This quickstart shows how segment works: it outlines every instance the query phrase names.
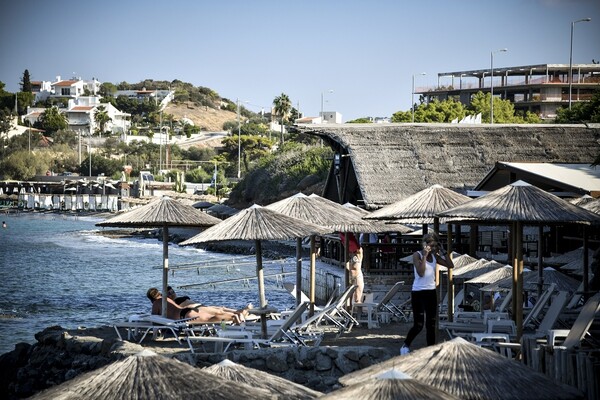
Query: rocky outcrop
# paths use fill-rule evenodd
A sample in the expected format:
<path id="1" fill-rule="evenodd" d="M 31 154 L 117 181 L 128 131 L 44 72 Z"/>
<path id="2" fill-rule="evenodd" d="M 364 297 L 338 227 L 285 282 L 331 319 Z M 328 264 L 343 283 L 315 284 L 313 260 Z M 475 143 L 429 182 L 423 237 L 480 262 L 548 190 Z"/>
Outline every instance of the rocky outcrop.
<path id="1" fill-rule="evenodd" d="M 16 399 L 28 397 L 44 389 L 61 383 L 81 374 L 142 351 L 146 347 L 125 341 L 121 341 L 111 335 L 103 338 L 92 335 L 73 335 L 59 326 L 54 326 L 36 334 L 37 343 L 32 345 L 23 343 L 16 345 L 14 351 L 0 355 L 0 399 Z M 219 362 L 226 358 L 239 364 L 271 373 L 322 392 L 329 392 L 337 387 L 339 377 L 345 374 L 388 359 L 392 357 L 387 349 L 364 346 L 348 347 L 322 347 L 281 347 L 247 351 L 237 350 L 223 354 L 211 353 L 182 353 L 180 347 L 177 352 L 160 352 L 166 356 L 173 357 L 198 367 L 205 367 Z"/>

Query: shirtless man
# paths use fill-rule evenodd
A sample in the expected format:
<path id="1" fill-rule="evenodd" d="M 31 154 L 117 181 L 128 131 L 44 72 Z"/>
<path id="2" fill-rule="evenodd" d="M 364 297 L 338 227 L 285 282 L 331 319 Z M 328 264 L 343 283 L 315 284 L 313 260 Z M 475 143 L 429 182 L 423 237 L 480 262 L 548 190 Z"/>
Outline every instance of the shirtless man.
<path id="1" fill-rule="evenodd" d="M 350 277 L 350 283 L 355 284 L 357 288 L 354 294 L 354 302 L 362 302 L 362 299 L 364 287 L 364 278 L 362 270 L 363 251 L 362 247 L 358 247 L 354 252 L 350 254 L 350 261 L 349 265 Z"/>
<path id="2" fill-rule="evenodd" d="M 222 307 L 215 307 L 198 305 L 197 307 L 188 307 L 176 304 L 171 298 L 167 298 L 167 318 L 177 320 L 187 318 L 194 318 L 188 322 L 192 324 L 215 323 L 219 323 L 223 321 L 230 321 L 235 324 L 239 324 L 245 321 L 245 316 L 248 315 L 248 309 L 236 310 L 229 309 Z M 147 296 L 152 303 L 152 314 L 157 315 L 161 315 L 162 309 L 162 296 L 160 292 L 157 288 L 150 288 L 147 293 Z"/>

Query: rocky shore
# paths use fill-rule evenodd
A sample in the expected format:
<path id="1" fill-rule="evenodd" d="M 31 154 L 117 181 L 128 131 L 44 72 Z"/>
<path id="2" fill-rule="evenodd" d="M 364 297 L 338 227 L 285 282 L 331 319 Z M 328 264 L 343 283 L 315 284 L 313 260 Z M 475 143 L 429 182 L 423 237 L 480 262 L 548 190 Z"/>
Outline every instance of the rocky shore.
<path id="1" fill-rule="evenodd" d="M 336 339 L 335 332 L 327 332 L 319 347 L 277 348 L 254 350 L 234 350 L 224 354 L 220 353 L 199 351 L 192 354 L 186 346 L 182 346 L 172 339 L 146 340 L 141 344 L 119 340 L 113 328 L 109 326 L 69 331 L 57 326 L 50 327 L 35 335 L 37 343 L 33 344 L 19 343 L 13 351 L 0 356 L 0 399 L 18 399 L 28 397 L 44 389 L 61 383 L 87 372 L 147 349 L 168 357 L 172 357 L 200 368 L 215 364 L 226 358 L 237 363 L 271 373 L 322 392 L 329 392 L 338 387 L 338 377 L 388 359 L 397 354 L 409 325 L 404 323 L 392 323 L 372 330 L 360 326 Z M 418 339 L 414 346 L 424 345 Z"/>

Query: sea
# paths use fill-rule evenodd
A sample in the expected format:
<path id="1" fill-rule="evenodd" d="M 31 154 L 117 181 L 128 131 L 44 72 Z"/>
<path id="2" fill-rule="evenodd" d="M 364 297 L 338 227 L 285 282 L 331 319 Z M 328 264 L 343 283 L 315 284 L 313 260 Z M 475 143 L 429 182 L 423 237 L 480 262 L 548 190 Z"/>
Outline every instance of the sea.
<path id="1" fill-rule="evenodd" d="M 0 214 L 4 227 L 0 227 L 0 296 L 0 354 L 12 351 L 18 342 L 36 343 L 34 335 L 47 327 L 58 325 L 66 329 L 99 327 L 126 320 L 130 315 L 150 312 L 150 302 L 145 295 L 149 287 L 162 288 L 163 243 L 157 239 L 102 234 L 103 228 L 94 225 L 105 218 L 97 216 L 79 216 L 67 214 L 31 213 Z M 170 244 L 168 249 L 170 272 L 169 284 L 175 288 L 178 296 L 187 295 L 195 302 L 241 308 L 250 303 L 259 305 L 257 280 L 244 278 L 254 278 L 256 265 L 253 258 L 206 251 L 193 247 Z M 275 275 L 281 271 L 289 274 L 266 279 L 266 296 L 269 305 L 281 310 L 294 308 L 294 299 L 283 286 L 282 282 L 293 282 L 293 260 L 289 262 L 265 264 L 265 275 Z M 186 288 L 179 288 L 185 285 L 194 285 Z"/>

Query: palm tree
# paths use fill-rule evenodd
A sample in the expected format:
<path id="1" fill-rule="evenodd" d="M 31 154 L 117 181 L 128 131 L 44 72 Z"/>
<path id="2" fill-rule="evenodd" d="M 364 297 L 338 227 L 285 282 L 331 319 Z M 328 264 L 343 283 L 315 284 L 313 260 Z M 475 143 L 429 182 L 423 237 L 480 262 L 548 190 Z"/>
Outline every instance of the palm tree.
<path id="1" fill-rule="evenodd" d="M 281 95 L 275 98 L 273 102 L 275 114 L 280 118 L 281 131 L 281 135 L 280 144 L 283 145 L 284 141 L 284 134 L 283 130 L 284 122 L 286 122 L 292 106 L 289 96 L 283 93 Z"/>
<path id="2" fill-rule="evenodd" d="M 104 132 L 105 127 L 108 122 L 112 121 L 112 118 L 109 116 L 105 106 L 98 106 L 96 111 L 94 115 L 94 119 L 95 121 L 99 126 L 98 130 L 100 137 L 103 131 Z"/>

